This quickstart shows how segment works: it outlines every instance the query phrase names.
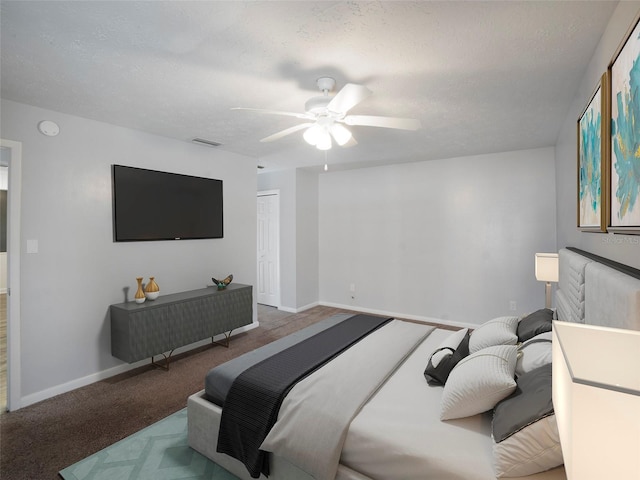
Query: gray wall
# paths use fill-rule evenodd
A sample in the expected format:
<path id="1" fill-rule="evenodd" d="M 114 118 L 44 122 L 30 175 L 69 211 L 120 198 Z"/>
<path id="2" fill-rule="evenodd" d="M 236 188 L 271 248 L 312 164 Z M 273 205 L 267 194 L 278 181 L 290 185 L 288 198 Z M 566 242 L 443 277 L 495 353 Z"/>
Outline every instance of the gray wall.
<path id="1" fill-rule="evenodd" d="M 443 319 L 454 323 L 479 324 L 495 316 L 524 313 L 544 306 L 544 287 L 534 277 L 534 253 L 556 251 L 554 148 L 541 149 L 432 161 L 323 174 L 320 179 L 320 301 L 330 305 L 362 308 L 398 316 L 421 319 Z M 510 301 L 517 303 L 516 312 L 510 310 Z"/>
<path id="2" fill-rule="evenodd" d="M 580 114 L 586 106 L 601 76 L 606 70 L 614 54 L 634 19 L 640 10 L 640 2 L 625 2 L 619 3 L 599 43 L 577 91 L 574 101 L 559 135 L 556 147 L 557 215 L 558 247 L 573 246 L 635 267 L 640 269 L 640 236 L 618 235 L 599 233 L 586 233 L 579 231 L 576 227 L 577 167 L 577 142 L 576 123 Z"/>
<path id="3" fill-rule="evenodd" d="M 256 277 L 256 177 L 255 160 L 204 147 L 8 101 L 1 101 L 2 138 L 22 142 L 21 283 L 21 358 L 22 396 L 27 403 L 97 380 L 101 375 L 128 367 L 110 355 L 109 304 L 125 301 L 123 289 L 129 288 L 129 300 L 134 296 L 136 276 L 155 276 L 163 294 L 203 287 L 211 283 L 210 277 L 233 273 L 235 282 L 254 285 Z M 225 234 L 224 239 L 117 243 L 112 242 L 112 209 L 110 165 L 115 163 L 172 172 L 223 179 Z M 56 137 L 46 137 L 37 132 L 37 123 L 44 119 L 57 121 L 61 133 Z M 25 246 L 28 239 L 38 240 L 39 253 L 27 255 Z M 140 198 L 140 216 L 152 207 Z"/>

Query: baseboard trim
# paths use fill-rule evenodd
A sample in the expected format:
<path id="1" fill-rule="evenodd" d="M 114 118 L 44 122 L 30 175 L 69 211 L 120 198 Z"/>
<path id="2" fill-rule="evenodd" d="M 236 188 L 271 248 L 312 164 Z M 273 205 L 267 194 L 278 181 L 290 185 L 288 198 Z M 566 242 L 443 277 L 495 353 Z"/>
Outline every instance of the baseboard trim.
<path id="1" fill-rule="evenodd" d="M 476 328 L 480 325 L 463 322 L 459 322 L 431 317 L 421 316 L 389 311 L 359 307 L 355 307 L 352 305 L 346 305 L 330 302 L 324 302 L 320 301 L 319 305 L 353 311 L 404 319 L 428 323 L 433 323 L 462 328 Z"/>
<path id="2" fill-rule="evenodd" d="M 278 311 L 279 310 L 289 313 L 299 313 L 320 305 L 322 304 L 319 302 L 313 302 L 313 303 L 297 308 L 295 308 L 283 306 L 278 307 Z"/>
<path id="3" fill-rule="evenodd" d="M 59 395 L 126 372 L 149 364 L 150 359 L 146 359 L 130 364 L 123 364 L 62 384 L 31 394 L 22 397 L 19 405 L 12 411 L 23 408 Z M 173 354 L 177 355 L 212 343 L 210 339 L 206 339 L 186 346 L 175 349 Z M 233 331 L 231 336 L 257 328 L 260 323 L 256 321 L 251 324 L 244 326 Z M 223 341 L 225 338 L 224 334 L 214 336 L 214 341 Z"/>

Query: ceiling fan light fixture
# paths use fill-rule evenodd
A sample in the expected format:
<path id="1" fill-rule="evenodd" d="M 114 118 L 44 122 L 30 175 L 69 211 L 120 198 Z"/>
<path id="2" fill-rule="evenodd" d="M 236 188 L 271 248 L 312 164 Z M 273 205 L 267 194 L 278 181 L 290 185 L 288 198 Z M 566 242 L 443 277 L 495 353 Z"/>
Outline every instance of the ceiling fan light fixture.
<path id="1" fill-rule="evenodd" d="M 303 135 L 304 140 L 312 146 L 316 146 L 319 140 L 323 133 L 323 129 L 319 124 L 314 124 L 305 131 Z"/>
<path id="2" fill-rule="evenodd" d="M 327 150 L 331 149 L 332 146 L 331 137 L 329 133 L 326 129 L 322 129 L 322 134 L 319 136 L 318 141 L 316 144 L 316 148 L 320 150 Z"/>
<path id="3" fill-rule="evenodd" d="M 298 131 L 304 130 L 303 137 L 307 143 L 323 151 L 331 149 L 333 141 L 340 146 L 353 146 L 357 144 L 348 126 L 365 126 L 406 130 L 416 130 L 421 128 L 421 122 L 416 119 L 368 115 L 354 115 L 348 114 L 349 110 L 370 96 L 372 92 L 366 86 L 348 83 L 333 96 L 328 96 L 335 86 L 335 79 L 328 77 L 321 77 L 316 81 L 322 95 L 310 98 L 305 104 L 305 113 L 298 113 L 281 111 L 239 107 L 233 109 L 246 110 L 268 114 L 290 116 L 306 121 L 275 133 L 260 140 L 260 142 L 269 142 L 274 141 Z"/>
<path id="4" fill-rule="evenodd" d="M 345 127 L 341 124 L 335 123 L 330 127 L 330 132 L 337 144 L 341 146 L 345 145 L 352 137 L 352 133 Z"/>

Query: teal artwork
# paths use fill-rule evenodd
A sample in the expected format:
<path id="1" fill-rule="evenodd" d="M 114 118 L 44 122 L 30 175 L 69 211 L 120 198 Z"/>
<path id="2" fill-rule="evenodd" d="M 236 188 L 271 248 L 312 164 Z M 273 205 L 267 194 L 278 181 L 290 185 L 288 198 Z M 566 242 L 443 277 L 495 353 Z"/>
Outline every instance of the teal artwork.
<path id="1" fill-rule="evenodd" d="M 640 25 L 638 23 L 611 68 L 612 97 L 611 142 L 611 160 L 612 164 L 611 179 L 612 206 L 611 225 L 616 226 L 640 228 L 640 43 Z"/>
<path id="2" fill-rule="evenodd" d="M 599 86 L 596 93 L 579 121 L 579 227 L 601 227 L 601 162 L 601 129 L 602 125 L 601 110 L 601 89 Z"/>

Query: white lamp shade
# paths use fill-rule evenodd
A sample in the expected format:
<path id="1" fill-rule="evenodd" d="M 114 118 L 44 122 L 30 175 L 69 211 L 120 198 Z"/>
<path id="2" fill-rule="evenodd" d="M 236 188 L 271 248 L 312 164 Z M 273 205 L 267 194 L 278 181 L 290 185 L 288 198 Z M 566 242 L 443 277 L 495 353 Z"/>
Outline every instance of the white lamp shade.
<path id="1" fill-rule="evenodd" d="M 322 129 L 322 133 L 319 135 L 318 140 L 316 144 L 316 148 L 320 150 L 327 150 L 331 149 L 332 146 L 331 137 L 329 133 L 326 129 Z"/>
<path id="2" fill-rule="evenodd" d="M 558 254 L 556 253 L 535 253 L 535 276 L 538 281 L 553 282 L 558 282 L 559 269 Z"/>
<path id="3" fill-rule="evenodd" d="M 570 480 L 635 479 L 640 477 L 640 332 L 557 321 L 553 324 L 552 361 L 553 403 L 557 421 L 567 476 Z"/>
<path id="4" fill-rule="evenodd" d="M 351 138 L 352 134 L 347 128 L 340 124 L 334 123 L 330 128 L 330 132 L 337 144 L 341 146 L 345 145 Z"/>
<path id="5" fill-rule="evenodd" d="M 331 136 L 326 126 L 315 124 L 310 127 L 304 132 L 303 137 L 307 143 L 316 147 L 321 150 L 330 150 L 332 145 L 331 140 Z"/>
<path id="6" fill-rule="evenodd" d="M 321 135 L 322 135 L 323 129 L 320 125 L 314 124 L 305 131 L 303 135 L 304 140 L 311 145 L 316 146 Z"/>

